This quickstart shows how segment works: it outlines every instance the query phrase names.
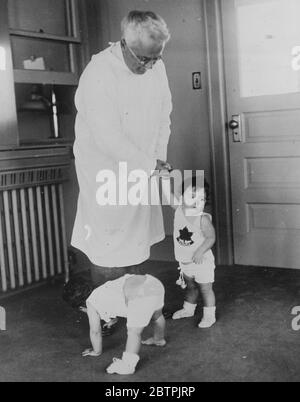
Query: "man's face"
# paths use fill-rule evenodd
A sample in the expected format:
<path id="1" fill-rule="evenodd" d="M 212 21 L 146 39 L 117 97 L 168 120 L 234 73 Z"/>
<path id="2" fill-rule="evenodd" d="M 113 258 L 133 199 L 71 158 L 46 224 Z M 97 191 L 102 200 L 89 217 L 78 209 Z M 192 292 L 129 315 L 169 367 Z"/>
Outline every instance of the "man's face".
<path id="1" fill-rule="evenodd" d="M 141 75 L 145 73 L 147 70 L 152 68 L 155 63 L 160 59 L 163 51 L 164 46 L 162 44 L 158 44 L 149 39 L 146 39 L 134 45 L 129 47 L 124 39 L 121 42 L 122 51 L 125 62 L 127 66 L 133 73 Z"/>

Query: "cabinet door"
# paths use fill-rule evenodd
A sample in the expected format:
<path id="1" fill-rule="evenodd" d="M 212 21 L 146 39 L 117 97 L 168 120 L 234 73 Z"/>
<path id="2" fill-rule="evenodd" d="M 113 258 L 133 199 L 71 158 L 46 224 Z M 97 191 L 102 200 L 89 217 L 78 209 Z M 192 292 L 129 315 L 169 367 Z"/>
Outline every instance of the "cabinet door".
<path id="1" fill-rule="evenodd" d="M 78 21 L 77 0 L 11 0 L 8 4 L 8 19 L 9 23 L 14 70 L 15 82 L 22 83 L 37 83 L 67 85 L 76 85 L 78 80 L 78 52 L 80 43 Z"/>
<path id="2" fill-rule="evenodd" d="M 9 25 L 12 29 L 64 36 L 72 36 L 73 34 L 68 23 L 69 7 L 69 2 L 62 0 L 9 0 Z"/>
<path id="3" fill-rule="evenodd" d="M 18 136 L 14 87 L 12 65 L 10 45 L 9 40 L 7 16 L 7 0 L 0 0 L 0 89 L 0 106 L 0 146 L 5 145 L 17 145 L 18 141 Z"/>

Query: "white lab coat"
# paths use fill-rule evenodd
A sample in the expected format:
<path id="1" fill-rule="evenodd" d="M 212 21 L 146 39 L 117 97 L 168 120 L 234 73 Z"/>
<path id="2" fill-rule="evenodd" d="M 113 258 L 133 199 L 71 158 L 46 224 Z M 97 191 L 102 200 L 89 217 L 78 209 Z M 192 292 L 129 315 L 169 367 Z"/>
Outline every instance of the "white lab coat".
<path id="1" fill-rule="evenodd" d="M 153 68 L 142 75 L 133 74 L 125 64 L 119 41 L 93 57 L 80 78 L 79 86 L 74 99 L 78 113 L 76 118 L 74 151 L 76 170 L 80 190 L 78 200 L 76 217 L 71 242 L 73 246 L 83 251 L 95 265 L 109 267 L 116 267 L 134 265 L 141 263 L 149 258 L 151 245 L 165 239 L 161 206 L 139 205 L 135 206 L 125 205 L 101 206 L 97 201 L 96 194 L 100 184 L 96 179 L 98 173 L 104 169 L 109 169 L 118 175 L 120 162 L 127 162 L 128 172 L 135 169 L 143 169 L 149 177 L 155 168 L 157 159 L 166 160 L 167 148 L 170 132 L 170 115 L 172 108 L 171 96 L 164 64 L 159 60 Z"/>

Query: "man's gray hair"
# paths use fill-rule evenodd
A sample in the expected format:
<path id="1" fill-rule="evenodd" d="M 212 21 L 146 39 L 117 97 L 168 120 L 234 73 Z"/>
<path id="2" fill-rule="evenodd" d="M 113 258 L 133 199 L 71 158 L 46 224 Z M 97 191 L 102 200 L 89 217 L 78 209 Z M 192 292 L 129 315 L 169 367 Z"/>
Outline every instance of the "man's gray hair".
<path id="1" fill-rule="evenodd" d="M 166 23 L 163 18 L 153 12 L 149 11 L 141 11 L 133 10 L 122 20 L 121 27 L 123 37 L 128 45 L 134 45 L 139 42 L 143 42 L 143 38 L 147 37 L 159 44 L 165 44 L 170 38 L 170 34 Z"/>

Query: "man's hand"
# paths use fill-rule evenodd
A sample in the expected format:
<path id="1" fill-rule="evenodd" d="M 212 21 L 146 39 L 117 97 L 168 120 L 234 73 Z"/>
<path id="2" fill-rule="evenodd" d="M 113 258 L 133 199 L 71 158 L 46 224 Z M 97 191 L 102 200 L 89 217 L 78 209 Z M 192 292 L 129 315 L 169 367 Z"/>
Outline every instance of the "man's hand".
<path id="1" fill-rule="evenodd" d="M 161 160 L 157 160 L 157 164 L 155 169 L 153 173 L 153 175 L 163 177 L 169 178 L 170 176 L 170 172 L 173 170 L 171 165 L 167 162 L 165 162 Z"/>
<path id="2" fill-rule="evenodd" d="M 82 356 L 84 357 L 88 356 L 97 357 L 101 355 L 103 353 L 101 352 L 96 352 L 92 349 L 89 348 L 82 352 Z"/>
<path id="3" fill-rule="evenodd" d="M 193 263 L 198 264 L 202 264 L 203 262 L 203 252 L 200 250 L 196 250 L 192 259 Z"/>
<path id="4" fill-rule="evenodd" d="M 166 170 L 170 172 L 172 169 L 171 165 L 167 162 L 165 162 L 161 160 L 157 160 L 157 164 L 155 170 L 161 171 L 162 170 Z"/>

